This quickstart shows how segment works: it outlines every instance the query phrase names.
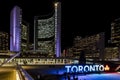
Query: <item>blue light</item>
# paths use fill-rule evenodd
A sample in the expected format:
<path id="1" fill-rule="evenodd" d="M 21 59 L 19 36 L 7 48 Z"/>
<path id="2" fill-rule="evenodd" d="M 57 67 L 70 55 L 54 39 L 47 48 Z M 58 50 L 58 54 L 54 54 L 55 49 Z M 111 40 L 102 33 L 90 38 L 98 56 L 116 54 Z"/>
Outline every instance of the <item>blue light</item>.
<path id="1" fill-rule="evenodd" d="M 87 65 L 85 66 L 84 67 L 84 71 L 86 72 L 90 71 L 90 69 L 88 65 Z"/>
<path id="2" fill-rule="evenodd" d="M 71 73 L 76 72 L 80 73 L 83 72 L 95 72 L 96 71 L 98 72 L 101 71 L 99 72 L 104 71 L 104 69 L 105 69 L 103 65 L 83 65 L 85 66 L 81 65 L 77 65 L 76 67 L 76 65 L 70 66 L 72 65 L 69 65 L 65 66 L 65 67 L 67 71 L 67 73 Z"/>
<path id="3" fill-rule="evenodd" d="M 100 74 L 94 74 L 82 75 L 78 75 L 74 76 L 78 78 L 78 80 L 120 80 L 120 74 L 118 73 L 102 73 Z M 73 76 L 71 74 L 70 79 L 71 80 L 73 80 Z M 60 80 L 66 80 L 68 79 L 63 78 Z"/>

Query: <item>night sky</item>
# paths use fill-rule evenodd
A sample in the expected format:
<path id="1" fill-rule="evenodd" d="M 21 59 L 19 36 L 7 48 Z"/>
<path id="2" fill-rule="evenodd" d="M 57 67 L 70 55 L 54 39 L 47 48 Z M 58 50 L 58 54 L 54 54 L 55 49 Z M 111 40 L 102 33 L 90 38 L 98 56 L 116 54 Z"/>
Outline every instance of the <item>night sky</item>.
<path id="1" fill-rule="evenodd" d="M 105 36 L 107 40 L 108 39 L 110 38 L 110 25 L 113 20 L 120 17 L 120 7 L 119 2 L 112 1 L 107 2 L 103 1 L 90 1 L 72 0 L 57 0 L 61 2 L 62 11 L 61 16 L 62 14 L 62 28 L 61 32 L 62 34 L 61 38 L 62 44 L 62 49 L 67 48 L 72 46 L 73 38 L 78 35 L 83 37 L 92 35 L 97 33 L 104 32 L 105 32 Z M 33 33 L 33 20 L 34 16 L 41 15 L 45 15 L 50 13 L 53 9 L 53 2 L 55 2 L 55 0 L 19 0 L 0 0 L 0 31 L 5 31 L 9 33 L 10 23 L 10 12 L 13 7 L 13 6 L 17 5 L 22 8 L 23 15 L 23 19 L 28 22 L 30 23 L 30 28 L 31 32 L 30 36 L 34 37 L 33 36 L 32 31 Z M 32 42 L 32 39 L 31 40 Z"/>

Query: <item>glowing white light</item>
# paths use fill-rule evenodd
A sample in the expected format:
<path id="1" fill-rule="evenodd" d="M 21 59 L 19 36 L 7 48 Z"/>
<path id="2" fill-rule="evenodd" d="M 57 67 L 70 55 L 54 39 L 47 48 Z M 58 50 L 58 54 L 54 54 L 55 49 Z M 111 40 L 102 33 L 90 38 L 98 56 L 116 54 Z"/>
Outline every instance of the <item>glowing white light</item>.
<path id="1" fill-rule="evenodd" d="M 17 70 L 16 73 L 16 80 L 20 80 L 19 72 Z"/>
<path id="2" fill-rule="evenodd" d="M 55 5 L 56 8 L 58 4 L 58 3 L 53 4 Z"/>

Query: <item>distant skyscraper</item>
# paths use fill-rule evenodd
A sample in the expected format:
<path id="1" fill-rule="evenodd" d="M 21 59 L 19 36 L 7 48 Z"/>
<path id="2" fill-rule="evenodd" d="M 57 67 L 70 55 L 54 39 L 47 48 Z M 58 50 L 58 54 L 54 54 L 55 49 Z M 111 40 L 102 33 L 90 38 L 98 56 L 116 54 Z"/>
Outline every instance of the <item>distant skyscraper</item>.
<path id="1" fill-rule="evenodd" d="M 120 46 L 120 18 L 116 19 L 111 23 L 111 43 L 115 45 L 116 46 Z"/>
<path id="2" fill-rule="evenodd" d="M 80 53 L 83 49 L 85 51 L 86 57 L 87 58 L 93 58 L 94 57 L 102 59 L 104 58 L 104 50 L 105 44 L 104 46 L 105 42 L 105 39 L 104 32 L 101 32 L 101 33 L 93 35 L 88 37 L 82 38 L 79 36 L 78 35 L 75 39 L 74 37 L 74 41 L 73 44 L 74 42 L 73 47 L 73 53 L 76 57 L 79 56 Z"/>
<path id="3" fill-rule="evenodd" d="M 9 50 L 8 47 L 8 33 L 4 32 L 0 32 L 0 52 L 7 52 Z"/>
<path id="4" fill-rule="evenodd" d="M 19 52 L 21 49 L 20 45 L 21 43 L 21 23 L 22 13 L 22 9 L 21 11 L 20 7 L 16 6 L 12 9 L 10 16 L 10 51 Z"/>
<path id="5" fill-rule="evenodd" d="M 41 52 L 41 54 L 48 54 L 52 55 L 56 54 L 56 55 L 58 58 L 61 54 L 61 4 L 58 2 L 54 4 L 55 8 L 54 14 L 53 14 L 46 16 L 40 17 L 42 16 L 36 16 L 34 19 L 34 50 Z"/>

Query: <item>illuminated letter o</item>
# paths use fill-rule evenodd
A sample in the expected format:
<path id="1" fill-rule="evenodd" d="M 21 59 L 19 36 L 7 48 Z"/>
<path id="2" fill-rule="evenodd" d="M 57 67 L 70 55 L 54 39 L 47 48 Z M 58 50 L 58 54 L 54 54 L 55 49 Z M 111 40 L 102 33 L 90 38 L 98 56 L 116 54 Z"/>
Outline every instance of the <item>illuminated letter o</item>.
<path id="1" fill-rule="evenodd" d="M 71 69 L 72 72 L 78 72 L 78 67 L 77 66 L 73 66 Z"/>
<path id="2" fill-rule="evenodd" d="M 104 66 L 102 65 L 99 66 L 99 71 L 104 71 Z"/>

